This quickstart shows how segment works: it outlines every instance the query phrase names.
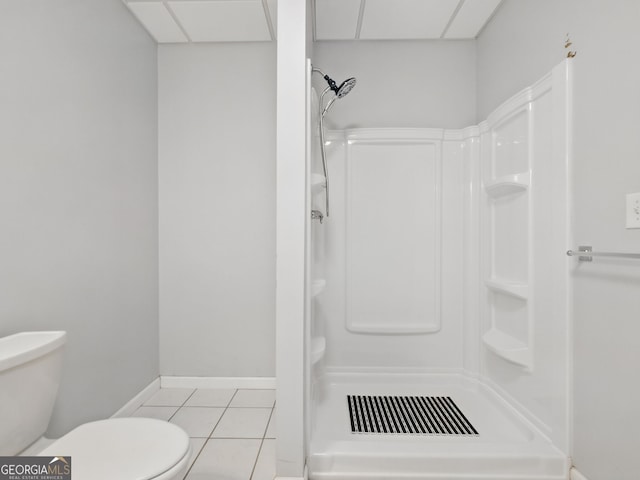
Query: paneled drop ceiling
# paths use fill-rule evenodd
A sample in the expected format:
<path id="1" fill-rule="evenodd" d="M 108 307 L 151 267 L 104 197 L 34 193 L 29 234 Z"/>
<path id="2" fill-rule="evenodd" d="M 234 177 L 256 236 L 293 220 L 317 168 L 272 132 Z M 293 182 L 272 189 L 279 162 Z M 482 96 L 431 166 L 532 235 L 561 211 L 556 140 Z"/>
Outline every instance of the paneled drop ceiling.
<path id="1" fill-rule="evenodd" d="M 358 39 L 362 40 L 383 39 L 471 39 L 476 37 L 503 0 L 315 0 L 315 40 L 343 40 Z"/>
<path id="2" fill-rule="evenodd" d="M 475 38 L 503 0 L 315 0 L 314 39 L 319 40 L 427 39 L 468 39 Z M 122 0 L 158 43 L 265 41 L 275 40 L 277 33 L 276 28 L 277 0 Z"/>
<path id="3" fill-rule="evenodd" d="M 276 8 L 277 0 L 123 0 L 137 18 L 158 43 L 219 42 L 255 41 L 270 41 L 276 39 Z"/>

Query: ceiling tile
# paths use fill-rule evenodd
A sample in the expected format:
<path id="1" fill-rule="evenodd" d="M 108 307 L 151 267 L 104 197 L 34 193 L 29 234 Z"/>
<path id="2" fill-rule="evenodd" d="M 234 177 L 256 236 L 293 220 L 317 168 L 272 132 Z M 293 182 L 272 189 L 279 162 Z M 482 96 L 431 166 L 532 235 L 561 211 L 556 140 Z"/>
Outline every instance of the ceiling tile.
<path id="1" fill-rule="evenodd" d="M 217 1 L 171 1 L 167 2 L 169 6 L 193 42 L 242 41 L 269 41 L 271 38 L 261 0 L 219 0 Z"/>
<path id="2" fill-rule="evenodd" d="M 159 2 L 128 2 L 127 5 L 133 13 L 158 43 L 177 43 L 188 42 L 188 40 L 182 31 L 163 4 Z"/>
<path id="3" fill-rule="evenodd" d="M 315 36 L 316 40 L 326 40 L 355 39 L 360 8 L 361 0 L 316 0 L 315 19 Z"/>
<path id="4" fill-rule="evenodd" d="M 460 0 L 367 0 L 364 12 L 360 37 L 362 39 L 433 39 L 440 38 Z"/>
<path id="5" fill-rule="evenodd" d="M 475 38 L 499 5 L 502 0 L 465 0 L 465 1 L 453 20 L 444 37 L 450 39 L 471 38 Z"/>

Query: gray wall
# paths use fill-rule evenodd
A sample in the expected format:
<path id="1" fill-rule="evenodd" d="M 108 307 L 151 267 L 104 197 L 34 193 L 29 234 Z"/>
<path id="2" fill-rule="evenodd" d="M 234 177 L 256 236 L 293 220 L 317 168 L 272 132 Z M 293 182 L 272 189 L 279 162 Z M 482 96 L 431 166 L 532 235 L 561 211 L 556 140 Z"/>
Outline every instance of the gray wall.
<path id="1" fill-rule="evenodd" d="M 354 75 L 359 82 L 353 91 L 334 105 L 325 122 L 329 128 L 384 127 L 417 127 L 462 128 L 475 124 L 476 113 L 475 41 L 326 41 L 315 43 L 313 64 L 338 82 Z M 326 84 L 318 75 L 314 75 L 314 83 L 318 89 L 324 89 Z"/>
<path id="2" fill-rule="evenodd" d="M 592 244 L 596 250 L 640 251 L 640 230 L 625 230 L 625 194 L 640 191 L 640 64 L 637 60 L 640 43 L 640 3 L 636 0 L 534 0 L 507 0 L 478 40 L 478 109 L 480 119 L 503 100 L 538 78 L 563 59 L 564 39 L 568 31 L 578 53 L 574 60 L 574 97 L 573 212 L 574 245 Z M 590 480 L 631 480 L 637 478 L 640 465 L 638 436 L 630 426 L 640 423 L 638 368 L 640 359 L 640 265 L 629 261 L 609 261 L 598 259 L 591 264 L 575 265 L 573 273 L 574 303 L 574 464 Z"/>
<path id="3" fill-rule="evenodd" d="M 159 45 L 159 139 L 160 257 L 160 369 L 162 375 L 239 377 L 244 376 L 273 376 L 275 372 L 275 169 L 275 42 L 196 45 Z"/>
<path id="4" fill-rule="evenodd" d="M 156 53 L 156 46 L 118 0 L 25 0 L 0 2 L 0 336 L 28 330 L 66 330 L 68 335 L 62 384 L 49 435 L 57 436 L 84 421 L 109 416 L 158 376 Z"/>

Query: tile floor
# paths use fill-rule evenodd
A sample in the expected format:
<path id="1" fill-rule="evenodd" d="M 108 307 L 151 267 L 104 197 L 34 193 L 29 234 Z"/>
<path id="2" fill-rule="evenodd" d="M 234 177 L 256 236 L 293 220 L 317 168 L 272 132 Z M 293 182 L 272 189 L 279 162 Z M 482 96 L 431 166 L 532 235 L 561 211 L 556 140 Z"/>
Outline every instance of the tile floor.
<path id="1" fill-rule="evenodd" d="M 192 456 L 185 480 L 273 480 L 275 473 L 275 437 L 274 418 L 275 390 L 223 389 L 200 389 L 162 388 L 132 415 L 165 420 L 180 426 L 189 435 L 192 448 Z"/>

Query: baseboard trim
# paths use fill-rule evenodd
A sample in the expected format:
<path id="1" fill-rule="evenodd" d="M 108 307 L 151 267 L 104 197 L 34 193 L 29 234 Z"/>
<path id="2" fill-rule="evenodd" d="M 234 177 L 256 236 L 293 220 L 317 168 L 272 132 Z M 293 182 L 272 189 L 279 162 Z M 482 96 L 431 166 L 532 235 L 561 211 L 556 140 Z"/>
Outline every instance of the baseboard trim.
<path id="1" fill-rule="evenodd" d="M 589 480 L 585 476 L 578 471 L 575 467 L 572 467 L 570 471 L 570 480 Z"/>
<path id="2" fill-rule="evenodd" d="M 242 389 L 276 389 L 276 381 L 274 377 L 196 377 L 174 376 L 160 376 L 160 384 L 162 388 L 213 388 Z"/>
<path id="3" fill-rule="evenodd" d="M 161 385 L 160 376 L 154 380 L 139 393 L 116 412 L 112 416 L 111 418 L 129 417 L 134 412 L 149 399 L 160 389 Z"/>

